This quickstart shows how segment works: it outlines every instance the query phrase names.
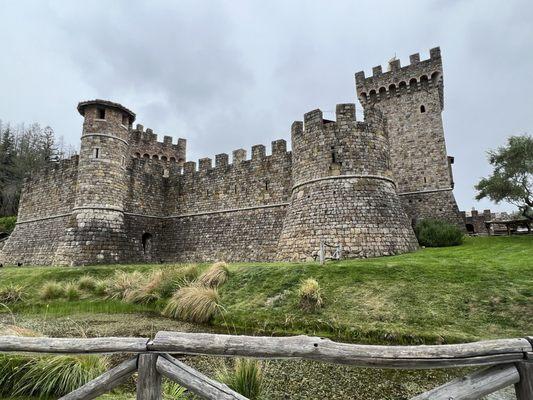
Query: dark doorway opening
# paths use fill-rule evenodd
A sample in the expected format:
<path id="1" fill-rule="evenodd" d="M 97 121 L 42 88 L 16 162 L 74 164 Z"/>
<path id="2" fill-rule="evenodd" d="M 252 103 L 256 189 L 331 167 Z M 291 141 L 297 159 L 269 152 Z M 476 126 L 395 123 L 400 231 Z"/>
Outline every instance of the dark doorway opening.
<path id="1" fill-rule="evenodd" d="M 152 236 L 150 233 L 146 232 L 142 234 L 142 241 L 143 253 L 146 259 L 150 259 L 151 257 L 152 243 Z"/>
<path id="2" fill-rule="evenodd" d="M 468 233 L 475 233 L 475 230 L 473 224 L 466 224 L 466 229 Z"/>

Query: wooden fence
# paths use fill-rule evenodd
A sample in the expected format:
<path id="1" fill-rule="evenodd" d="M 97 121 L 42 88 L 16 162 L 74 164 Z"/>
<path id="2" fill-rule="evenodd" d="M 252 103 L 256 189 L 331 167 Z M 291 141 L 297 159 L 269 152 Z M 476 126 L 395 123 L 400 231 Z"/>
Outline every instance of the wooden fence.
<path id="1" fill-rule="evenodd" d="M 93 399 L 127 381 L 134 372 L 138 370 L 137 400 L 161 400 L 161 378 L 165 377 L 180 384 L 203 399 L 233 400 L 246 398 L 223 384 L 213 380 L 176 359 L 168 354 L 181 354 L 250 357 L 270 359 L 302 359 L 372 368 L 417 369 L 468 367 L 478 366 L 483 368 L 471 374 L 454 380 L 413 398 L 417 400 L 427 399 L 441 400 L 477 399 L 508 386 L 515 385 L 517 400 L 533 400 L 533 337 L 495 340 L 452 345 L 418 346 L 379 346 L 339 343 L 323 338 L 303 336 L 285 337 L 267 337 L 171 332 L 159 332 L 153 340 L 146 338 L 91 338 L 87 339 L 16 337 L 10 336 L 0 337 L 0 352 L 13 352 L 61 354 L 131 353 L 135 356 L 60 399 L 67 400 L 82 400 Z"/>

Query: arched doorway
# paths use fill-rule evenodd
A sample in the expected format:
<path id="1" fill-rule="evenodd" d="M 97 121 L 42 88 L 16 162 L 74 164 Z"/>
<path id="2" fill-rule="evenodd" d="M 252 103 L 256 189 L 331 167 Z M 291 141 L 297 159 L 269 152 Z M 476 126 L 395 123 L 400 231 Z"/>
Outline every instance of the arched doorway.
<path id="1" fill-rule="evenodd" d="M 467 223 L 466 226 L 467 233 L 471 234 L 475 233 L 475 230 L 473 224 Z"/>
<path id="2" fill-rule="evenodd" d="M 145 232 L 142 236 L 142 248 L 144 257 L 147 261 L 151 259 L 152 245 L 152 234 Z"/>

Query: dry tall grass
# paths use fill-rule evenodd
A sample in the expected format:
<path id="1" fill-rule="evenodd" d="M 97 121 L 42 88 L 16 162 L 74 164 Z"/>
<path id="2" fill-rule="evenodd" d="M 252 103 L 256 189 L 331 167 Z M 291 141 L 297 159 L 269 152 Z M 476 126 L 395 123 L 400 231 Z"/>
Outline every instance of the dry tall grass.
<path id="1" fill-rule="evenodd" d="M 137 271 L 131 272 L 118 271 L 107 281 L 106 294 L 106 298 L 114 300 L 126 300 L 129 296 L 143 284 L 144 280 L 142 273 Z"/>
<path id="2" fill-rule="evenodd" d="M 144 304 L 148 304 L 156 301 L 160 299 L 159 290 L 163 282 L 164 275 L 162 270 L 154 270 L 148 278 L 143 278 L 143 282 L 139 285 L 131 290 L 127 291 L 125 297 L 125 301 L 132 303 Z"/>
<path id="3" fill-rule="evenodd" d="M 198 282 L 199 282 L 205 286 L 212 287 L 218 287 L 226 282 L 229 276 L 229 272 L 227 264 L 224 262 L 216 262 L 206 271 L 198 278 Z"/>
<path id="4" fill-rule="evenodd" d="M 197 284 L 193 284 L 181 288 L 180 287 L 168 302 L 167 305 L 163 311 L 163 315 L 173 318 L 196 323 L 207 323 L 216 315 L 220 312 L 220 300 L 216 288 L 212 288 Z"/>
<path id="5" fill-rule="evenodd" d="M 300 306 L 303 310 L 308 311 L 315 311 L 319 309 L 323 306 L 323 300 L 319 283 L 313 278 L 309 278 L 303 281 L 302 281 L 298 289 L 298 293 L 300 300 Z"/>
<path id="6" fill-rule="evenodd" d="M 163 298 L 171 297 L 175 291 L 181 287 L 190 285 L 199 275 L 199 269 L 197 265 L 193 264 L 189 264 L 184 266 L 168 266 L 163 269 L 163 275 L 160 287 L 159 288 L 159 295 Z"/>
<path id="7" fill-rule="evenodd" d="M 21 301 L 23 297 L 24 288 L 21 286 L 11 284 L 7 286 L 0 289 L 0 303 L 7 304 L 12 304 Z"/>
<path id="8" fill-rule="evenodd" d="M 49 281 L 44 284 L 41 289 L 39 295 L 42 300 L 49 300 L 58 299 L 65 296 L 65 291 L 64 287 L 59 282 Z"/>

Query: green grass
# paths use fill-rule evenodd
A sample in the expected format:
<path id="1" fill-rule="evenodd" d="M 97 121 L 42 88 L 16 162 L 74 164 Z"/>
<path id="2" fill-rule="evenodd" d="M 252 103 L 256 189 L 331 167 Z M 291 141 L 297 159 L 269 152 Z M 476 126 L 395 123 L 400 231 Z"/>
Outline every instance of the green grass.
<path id="1" fill-rule="evenodd" d="M 14 230 L 16 222 L 16 216 L 12 216 L 8 217 L 0 217 L 0 232 L 5 232 L 10 233 Z"/>
<path id="2" fill-rule="evenodd" d="M 213 320 L 214 329 L 220 332 L 274 334 L 305 334 L 325 336 L 339 340 L 372 343 L 453 343 L 479 339 L 531 335 L 533 331 L 533 236 L 468 238 L 463 245 L 445 248 L 426 248 L 415 253 L 371 259 L 330 262 L 323 266 L 313 263 L 242 263 L 229 265 L 230 279 L 218 290 L 225 312 Z M 13 305 L 12 310 L 16 314 L 64 315 L 86 313 L 158 313 L 165 307 L 166 299 L 144 305 L 105 300 L 87 292 L 78 300 L 70 302 L 64 299 L 44 301 L 38 297 L 38 291 L 45 281 L 73 282 L 85 275 L 103 279 L 112 276 L 116 270 L 141 272 L 147 274 L 162 265 L 129 265 L 121 266 L 3 268 L 0 272 L 0 288 L 11 284 L 22 285 L 26 290 L 23 301 Z M 315 313 L 302 313 L 299 307 L 298 287 L 303 280 L 311 277 L 320 282 L 321 292 L 325 300 L 324 307 Z"/>

